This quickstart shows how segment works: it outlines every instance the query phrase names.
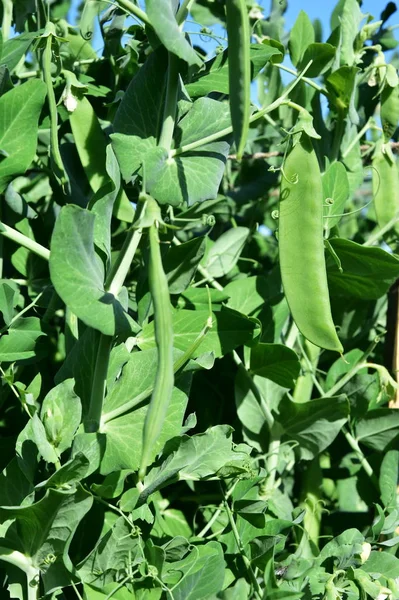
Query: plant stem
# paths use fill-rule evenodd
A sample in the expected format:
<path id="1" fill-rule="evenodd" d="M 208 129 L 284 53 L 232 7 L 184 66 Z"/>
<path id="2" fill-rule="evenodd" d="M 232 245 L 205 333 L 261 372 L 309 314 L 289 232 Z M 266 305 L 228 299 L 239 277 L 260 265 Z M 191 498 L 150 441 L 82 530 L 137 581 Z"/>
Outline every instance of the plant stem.
<path id="1" fill-rule="evenodd" d="M 0 234 L 9 239 L 33 252 L 42 258 L 48 261 L 50 257 L 50 251 L 33 240 L 16 230 L 10 227 L 4 223 L 0 222 Z"/>
<path id="2" fill-rule="evenodd" d="M 67 305 L 65 313 L 65 351 L 67 356 L 70 353 L 77 340 L 79 339 L 78 320 L 77 316 L 72 312 Z"/>
<path id="3" fill-rule="evenodd" d="M 302 80 L 309 85 L 324 95 L 328 97 L 328 92 L 325 88 L 321 86 L 311 79 L 306 77 L 302 77 Z M 298 72 L 282 64 L 276 63 L 272 63 L 274 67 L 287 72 L 291 74 L 296 77 L 300 76 L 299 75 Z"/>
<path id="4" fill-rule="evenodd" d="M 180 6 L 176 16 L 177 23 L 180 25 L 183 23 L 190 9 L 190 5 L 192 2 L 192 0 L 183 0 Z"/>
<path id="5" fill-rule="evenodd" d="M 307 402 L 311 399 L 311 395 L 314 384 L 322 396 L 324 396 L 324 391 L 319 384 L 316 378 L 315 373 L 320 354 L 320 350 L 321 349 L 304 339 L 303 344 L 300 344 L 302 353 L 301 363 L 303 374 L 298 377 L 293 394 L 294 400 L 300 403 Z"/>
<path id="6" fill-rule="evenodd" d="M 253 586 L 257 598 L 262 599 L 262 594 L 250 561 L 246 554 L 245 549 L 243 545 L 231 510 L 222 486 L 223 485 L 219 484 L 221 491 L 223 495 L 223 504 L 226 511 L 233 534 L 238 548 L 243 560 Z"/>
<path id="7" fill-rule="evenodd" d="M 117 0 L 119 5 L 132 15 L 140 20 L 148 26 L 152 27 L 151 23 L 146 13 L 142 10 L 139 7 L 129 0 Z"/>
<path id="8" fill-rule="evenodd" d="M 358 443 L 354 436 L 344 427 L 342 431 L 350 447 L 354 450 L 358 457 L 362 467 L 366 473 L 370 478 L 377 490 L 379 490 L 379 485 L 376 477 L 374 473 L 373 469 L 370 464 L 367 460 Z"/>
<path id="9" fill-rule="evenodd" d="M 265 488 L 265 495 L 268 496 L 272 491 L 275 485 L 279 454 L 280 445 L 281 441 L 281 426 L 275 422 L 271 428 L 270 434 L 270 438 L 267 457 L 266 462 L 266 472 L 267 472 Z"/>
<path id="10" fill-rule="evenodd" d="M 102 411 L 106 388 L 107 375 L 110 353 L 113 340 L 112 336 L 108 336 L 101 334 L 98 347 L 95 367 L 92 384 L 90 402 L 88 413 L 85 422 L 85 432 L 97 432 L 100 426 Z"/>
<path id="11" fill-rule="evenodd" d="M 346 157 L 351 151 L 354 147 L 369 129 L 372 128 L 372 123 L 371 125 L 370 120 L 368 120 L 361 130 L 358 133 L 351 141 L 347 148 L 346 149 L 341 155 L 342 159 L 345 159 Z"/>
<path id="12" fill-rule="evenodd" d="M 179 58 L 174 54 L 170 52 L 168 54 L 168 65 L 167 84 L 165 102 L 162 127 L 158 145 L 168 151 L 171 149 L 175 124 L 177 105 L 177 101 L 179 85 Z"/>
<path id="13" fill-rule="evenodd" d="M 3 14 L 1 27 L 1 31 L 3 43 L 9 39 L 12 20 L 13 4 L 12 0 L 2 0 L 3 10 Z"/>
<path id="14" fill-rule="evenodd" d="M 142 229 L 131 229 L 128 233 L 121 250 L 115 262 L 110 271 L 105 283 L 105 290 L 111 293 L 116 297 L 118 296 L 123 285 L 128 272 L 141 239 L 142 235 Z"/>
<path id="15" fill-rule="evenodd" d="M 332 160 L 338 160 L 340 151 L 340 148 L 344 131 L 344 127 L 345 121 L 341 114 L 339 114 L 337 120 L 334 132 L 334 136 L 331 154 L 332 154 Z"/>
<path id="16" fill-rule="evenodd" d="M 56 172 L 56 176 L 58 177 L 63 188 L 65 188 L 68 183 L 68 178 L 66 173 L 64 167 L 59 148 L 58 133 L 58 116 L 56 102 L 52 80 L 51 72 L 52 56 L 52 48 L 53 34 L 48 34 L 46 41 L 46 45 L 42 57 L 43 78 L 47 87 L 47 94 L 50 117 L 50 125 L 51 153 Z"/>
<path id="17" fill-rule="evenodd" d="M 187 152 L 194 150 L 200 147 L 215 141 L 232 133 L 232 126 L 229 126 L 220 131 L 188 144 L 170 151 L 170 157 L 175 157 Z M 268 106 L 261 109 L 249 118 L 250 123 L 254 122 L 269 113 L 272 112 L 282 104 L 283 104 L 286 99 L 302 78 L 313 61 L 310 61 L 298 77 L 286 90 L 281 96 Z"/>
<path id="18" fill-rule="evenodd" d="M 387 224 L 382 227 L 377 226 L 373 233 L 370 236 L 363 244 L 363 246 L 372 246 L 376 242 L 377 242 L 388 232 L 394 227 L 399 220 L 399 216 L 395 216 L 394 218 L 390 220 Z"/>

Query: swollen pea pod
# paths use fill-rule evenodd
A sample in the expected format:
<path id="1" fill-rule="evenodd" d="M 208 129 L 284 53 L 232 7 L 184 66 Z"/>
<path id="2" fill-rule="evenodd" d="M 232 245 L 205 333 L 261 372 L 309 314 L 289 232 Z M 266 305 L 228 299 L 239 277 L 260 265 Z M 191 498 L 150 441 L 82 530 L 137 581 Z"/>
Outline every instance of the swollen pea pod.
<path id="1" fill-rule="evenodd" d="M 385 226 L 397 216 L 399 217 L 399 180 L 397 168 L 393 154 L 388 146 L 384 146 L 383 141 L 381 138 L 377 143 L 372 162 L 373 170 L 372 177 L 372 181 L 374 205 L 378 224 L 381 228 Z"/>
<path id="2" fill-rule="evenodd" d="M 279 204 L 279 244 L 280 266 L 284 292 L 295 323 L 302 335 L 316 346 L 341 353 L 343 349 L 336 332 L 332 318 L 324 253 L 323 234 L 323 193 L 321 176 L 317 159 L 310 138 L 303 131 L 299 140 L 288 155 L 284 165 Z"/>
<path id="3" fill-rule="evenodd" d="M 155 383 L 145 420 L 143 431 L 143 442 L 139 478 L 143 479 L 153 456 L 155 446 L 162 428 L 170 402 L 173 390 L 174 382 L 173 334 L 171 306 L 167 278 L 163 268 L 158 227 L 162 219 L 156 217 L 159 212 L 159 207 L 151 197 L 146 196 L 146 201 L 151 205 L 148 212 L 156 215 L 149 229 L 150 254 L 148 274 L 149 284 L 154 310 L 155 337 L 158 355 L 158 359 Z"/>
<path id="4" fill-rule="evenodd" d="M 226 7 L 228 42 L 229 93 L 231 117 L 238 158 L 242 157 L 249 129 L 250 107 L 251 64 L 250 59 L 250 29 L 247 6 L 245 0 L 227 0 Z"/>
<path id="5" fill-rule="evenodd" d="M 386 142 L 390 140 L 395 132 L 399 122 L 399 86 L 397 85 L 394 87 L 386 86 L 381 93 L 381 108 L 380 112 L 381 120 L 384 136 Z"/>

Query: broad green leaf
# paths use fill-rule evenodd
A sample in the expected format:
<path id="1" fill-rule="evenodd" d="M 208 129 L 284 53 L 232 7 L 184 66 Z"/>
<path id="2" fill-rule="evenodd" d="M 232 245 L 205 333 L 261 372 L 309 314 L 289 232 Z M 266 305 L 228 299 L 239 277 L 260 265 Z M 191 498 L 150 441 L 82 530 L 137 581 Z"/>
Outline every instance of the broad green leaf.
<path id="1" fill-rule="evenodd" d="M 46 94 L 46 87 L 43 81 L 35 79 L 16 87 L 0 97 L 0 149 L 5 157 L 0 162 L 0 193 L 4 191 L 11 178 L 20 173 L 24 173 L 31 163 L 36 153 L 38 121 Z"/>
<path id="2" fill-rule="evenodd" d="M 39 484 L 36 488 L 44 486 L 47 488 L 61 488 L 68 489 L 77 484 L 86 476 L 89 470 L 89 459 L 82 453 L 77 453 L 73 458 L 64 464 L 50 476 L 48 480 Z"/>
<path id="3" fill-rule="evenodd" d="M 81 414 L 82 412 L 80 400 L 74 391 L 74 379 L 67 379 L 58 385 L 52 388 L 43 401 L 41 409 L 41 419 L 44 425 L 47 438 L 52 445 L 56 450 L 60 454 L 72 446 L 73 439 L 81 421 Z"/>
<path id="4" fill-rule="evenodd" d="M 60 455 L 54 446 L 50 442 L 47 437 L 47 434 L 44 426 L 37 414 L 34 414 L 32 418 L 25 427 L 26 437 L 35 443 L 40 454 L 44 461 L 48 463 L 56 463 L 59 461 Z"/>
<path id="5" fill-rule="evenodd" d="M 190 205 L 217 197 L 218 191 L 230 145 L 227 141 L 215 141 L 171 157 L 165 149 L 156 146 L 156 131 L 128 135 L 124 132 L 111 135 L 112 143 L 125 181 L 130 181 L 138 172 L 144 163 L 148 192 L 156 198 L 160 204 L 170 204 L 178 207 L 183 201 Z M 227 104 L 208 98 L 199 98 L 179 122 L 175 134 L 175 145 L 182 148 L 230 126 L 230 114 Z M 155 122 L 154 114 L 149 118 Z M 159 81 L 155 84 L 159 87 Z"/>
<path id="6" fill-rule="evenodd" d="M 142 447 L 142 439 L 144 422 L 148 407 L 148 399 L 145 404 L 120 417 L 116 418 L 102 426 L 101 433 L 106 434 L 106 447 L 101 460 L 100 473 L 106 475 L 116 470 L 128 469 L 133 471 L 137 470 L 140 464 Z M 153 461 L 160 451 L 161 452 L 166 442 L 181 433 L 184 415 L 187 404 L 187 395 L 191 379 L 189 375 L 179 380 L 179 385 L 183 389 L 174 388 L 167 415 L 160 435 L 153 449 L 152 457 Z M 155 367 L 150 376 L 155 376 Z"/>
<path id="7" fill-rule="evenodd" d="M 395 578 L 399 577 L 399 558 L 386 552 L 372 551 L 367 561 L 362 565 L 362 569 L 367 572 L 382 576 L 388 578 Z"/>
<path id="8" fill-rule="evenodd" d="M 338 238 L 330 238 L 330 243 L 339 258 L 343 270 L 341 274 L 331 257 L 327 256 L 327 269 L 330 293 L 363 299 L 378 299 L 386 293 L 392 284 L 399 276 L 399 259 L 395 256 L 380 248 L 366 247 L 349 240 Z"/>
<path id="9" fill-rule="evenodd" d="M 19 466 L 17 457 L 14 457 L 0 475 L 0 506 L 18 506 L 24 502 L 28 504 L 27 497 L 33 490 L 33 486 L 28 480 Z"/>
<path id="10" fill-rule="evenodd" d="M 88 600 L 106 600 L 107 596 L 112 593 L 113 600 L 133 600 L 132 592 L 125 587 L 120 588 L 118 584 L 114 583 L 110 583 L 102 587 L 101 589 L 84 583 L 84 588 L 85 598 Z M 117 590 L 114 592 L 115 588 Z"/>
<path id="11" fill-rule="evenodd" d="M 342 66 L 327 77 L 326 81 L 326 85 L 329 95 L 330 100 L 336 107 L 339 113 L 345 116 L 348 114 L 351 102 L 351 100 L 355 90 L 356 77 L 359 70 L 357 67 Z"/>
<path id="12" fill-rule="evenodd" d="M 91 488 L 97 496 L 104 498 L 117 498 L 122 494 L 126 478 L 133 472 L 129 470 L 119 470 L 113 472 L 106 476 L 102 484 L 92 484 Z"/>
<path id="13" fill-rule="evenodd" d="M 399 450 L 389 450 L 383 458 L 380 469 L 379 480 L 381 499 L 383 504 L 387 509 L 395 507 L 397 503 L 398 473 L 399 474 Z"/>
<path id="14" fill-rule="evenodd" d="M 294 25 L 291 30 L 288 46 L 292 63 L 296 66 L 299 64 L 308 46 L 315 42 L 315 38 L 314 29 L 307 13 L 301 10 Z"/>
<path id="15" fill-rule="evenodd" d="M 204 545 L 200 545 L 193 547 L 188 557 L 180 561 L 176 562 L 170 564 L 170 575 L 167 570 L 164 576 L 164 580 L 168 583 L 174 583 L 173 588 L 173 595 L 176 600 L 204 600 L 212 597 L 220 591 L 223 586 L 225 565 L 222 547 L 218 542 L 212 541 Z M 177 572 L 184 574 L 176 585 L 175 582 Z"/>
<path id="16" fill-rule="evenodd" d="M 306 72 L 306 76 L 312 78 L 317 77 L 328 69 L 334 59 L 336 51 L 336 48 L 330 44 L 326 43 L 313 43 L 308 46 L 298 67 L 299 71 L 305 68 L 311 60 L 312 63 Z"/>
<path id="17" fill-rule="evenodd" d="M 9 325 L 11 320 L 14 315 L 14 309 L 18 301 L 19 293 L 18 286 L 14 282 L 10 280 L 0 279 L 0 311 L 6 325 Z"/>
<path id="18" fill-rule="evenodd" d="M 93 242 L 95 216 L 90 212 L 73 205 L 66 205 L 61 211 L 56 222 L 52 236 L 50 260 L 50 271 L 52 282 L 58 294 L 65 303 L 85 324 L 98 330 L 105 335 L 112 336 L 123 331 L 131 331 L 131 321 L 119 300 L 104 289 L 104 269 L 100 259 L 96 254 Z"/>
<path id="19" fill-rule="evenodd" d="M 329 167 L 322 177 L 324 201 L 324 228 L 329 230 L 339 223 L 341 216 L 344 212 L 344 206 L 349 197 L 350 189 L 346 170 L 343 164 L 338 161 L 334 161 Z"/>
<path id="20" fill-rule="evenodd" d="M 221 596 L 222 600 L 246 600 L 249 596 L 250 590 L 249 585 L 244 578 L 240 578 L 235 582 L 233 586 L 223 591 Z"/>
<path id="21" fill-rule="evenodd" d="M 204 266 L 212 277 L 221 277 L 225 275 L 236 265 L 242 251 L 249 236 L 250 230 L 245 227 L 236 227 L 230 229 L 221 235 L 211 247 L 207 254 Z"/>
<path id="22" fill-rule="evenodd" d="M 369 411 L 356 425 L 356 439 L 361 443 L 377 451 L 384 451 L 389 444 L 399 436 L 399 412 L 397 409 L 385 408 L 380 408 Z"/>
<path id="23" fill-rule="evenodd" d="M 0 55 L 0 66 L 5 64 L 10 72 L 17 66 L 21 58 L 25 55 L 33 41 L 35 39 L 39 36 L 39 32 L 27 32 L 11 38 L 4 43 Z"/>
<path id="24" fill-rule="evenodd" d="M 319 556 L 317 562 L 323 563 L 327 559 L 331 557 L 335 559 L 338 563 L 340 568 L 347 568 L 354 565 L 359 565 L 360 560 L 360 556 L 363 550 L 364 536 L 356 528 L 352 528 L 345 531 L 326 544 L 321 551 Z"/>
<path id="25" fill-rule="evenodd" d="M 182 308 L 201 310 L 205 310 L 209 309 L 209 297 L 213 306 L 213 310 L 220 310 L 221 304 L 229 299 L 229 295 L 225 291 L 221 291 L 211 288 L 203 288 L 199 287 L 197 288 L 191 287 L 183 291 L 178 301 L 178 306 Z"/>
<path id="26" fill-rule="evenodd" d="M 189 285 L 194 276 L 198 266 L 205 252 L 205 238 L 198 237 L 176 246 L 172 246 L 169 250 L 164 261 L 164 269 L 168 279 L 169 289 L 170 294 L 179 294 L 185 290 Z"/>
<path id="27" fill-rule="evenodd" d="M 356 0 L 340 0 L 340 1 L 335 8 L 331 17 L 332 30 L 333 29 L 340 24 L 342 35 L 342 40 L 340 46 L 340 56 L 341 64 L 351 66 L 355 63 L 355 58 L 356 58 L 354 45 L 355 39 L 358 36 L 360 24 L 366 15 L 362 15 L 358 1 Z"/>
<path id="28" fill-rule="evenodd" d="M 229 295 L 227 306 L 248 316 L 252 316 L 255 311 L 267 303 L 276 304 L 282 297 L 280 289 L 276 289 L 270 281 L 263 276 L 252 276 L 234 280 L 227 284 L 224 289 L 225 293 Z"/>
<path id="29" fill-rule="evenodd" d="M 187 62 L 190 65 L 196 65 L 201 66 L 202 62 L 197 54 L 186 38 L 184 33 L 181 31 L 177 22 L 173 8 L 173 4 L 171 0 L 146 0 L 146 8 L 148 16 L 155 31 L 164 46 L 171 52 Z"/>
<path id="30" fill-rule="evenodd" d="M 268 344 L 260 343 L 251 348 L 250 370 L 253 374 L 270 379 L 282 387 L 287 388 L 293 388 L 300 371 L 300 363 L 297 354 L 289 348 L 281 344 Z"/>
<path id="31" fill-rule="evenodd" d="M 341 395 L 336 397 L 322 398 L 304 403 L 297 403 L 290 400 L 286 395 L 279 404 L 279 415 L 277 419 L 284 431 L 284 440 L 298 441 L 298 451 L 301 458 L 309 461 L 328 447 L 334 440 L 347 420 L 349 411 L 349 405 L 346 396 Z"/>
<path id="32" fill-rule="evenodd" d="M 224 94 L 229 94 L 228 69 L 228 49 L 205 63 L 204 67 L 194 76 L 192 81 L 185 86 L 187 91 L 191 97 L 205 96 L 212 92 L 218 92 Z M 253 44 L 250 46 L 251 74 L 251 78 L 254 79 L 264 67 L 271 57 L 276 55 L 280 55 L 280 51 L 276 48 L 260 44 Z"/>
<path id="33" fill-rule="evenodd" d="M 241 345 L 252 341 L 257 332 L 257 326 L 255 322 L 224 306 L 221 311 L 213 313 L 213 326 L 206 334 L 198 347 L 193 353 L 192 358 L 195 358 L 207 352 L 213 352 L 216 358 L 226 354 Z M 208 311 L 197 311 L 180 310 L 173 312 L 174 347 L 185 352 L 191 347 L 205 326 L 209 315 Z M 149 325 L 145 326 L 137 339 L 137 343 L 142 350 L 155 347 L 154 323 L 152 321 Z"/>
<path id="34" fill-rule="evenodd" d="M 11 362 L 29 359 L 36 357 L 38 340 L 40 337 L 45 335 L 41 328 L 41 321 L 36 317 L 21 317 L 13 322 L 8 331 L 0 336 L 0 362 Z"/>
<path id="35" fill-rule="evenodd" d="M 80 487 L 76 492 L 74 489 L 67 491 L 49 489 L 41 500 L 29 506 L 13 507 L 0 507 L 0 521 L 3 522 L 12 519 L 16 519 L 21 551 L 34 558 L 38 565 L 47 555 L 52 554 L 61 559 L 66 543 L 72 536 L 79 522 L 92 505 L 93 500 L 92 496 Z"/>
<path id="36" fill-rule="evenodd" d="M 185 435 L 180 438 L 178 449 L 170 455 L 160 467 L 154 467 L 145 478 L 144 487 L 141 493 L 141 502 L 169 481 L 178 480 L 198 480 L 215 474 L 227 464 L 236 462 L 241 463 L 248 460 L 247 447 L 243 448 L 238 447 L 235 449 L 232 443 L 232 429 L 228 426 L 219 425 L 209 429 L 204 433 L 190 437 Z"/>

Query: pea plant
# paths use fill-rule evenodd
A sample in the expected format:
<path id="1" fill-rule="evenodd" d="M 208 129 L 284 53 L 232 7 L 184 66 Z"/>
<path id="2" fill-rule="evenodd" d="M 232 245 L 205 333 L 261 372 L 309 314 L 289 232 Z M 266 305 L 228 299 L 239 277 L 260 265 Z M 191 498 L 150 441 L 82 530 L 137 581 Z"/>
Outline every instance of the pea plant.
<path id="1" fill-rule="evenodd" d="M 269 9 L 253 0 L 86 0 L 77 8 L 65 0 L 1 0 L 0 55 L 0 595 L 2 600 L 208 600 L 393 600 L 399 598 L 399 376 L 399 170 L 399 94 L 395 4 L 380 5 L 381 15 L 364 14 L 358 0 L 338 0 L 327 33 L 301 9 L 290 32 L 285 25 L 286 0 L 273 0 Z"/>

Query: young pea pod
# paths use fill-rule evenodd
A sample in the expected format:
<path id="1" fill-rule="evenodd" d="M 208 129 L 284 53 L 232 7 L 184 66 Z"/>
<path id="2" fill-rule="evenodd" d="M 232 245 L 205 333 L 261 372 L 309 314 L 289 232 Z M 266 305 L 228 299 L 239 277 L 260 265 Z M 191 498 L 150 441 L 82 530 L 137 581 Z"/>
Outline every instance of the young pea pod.
<path id="1" fill-rule="evenodd" d="M 377 142 L 372 163 L 373 169 L 372 178 L 373 196 L 378 226 L 383 227 L 393 220 L 397 215 L 399 218 L 399 177 L 396 162 L 391 150 L 388 145 L 384 147 L 383 140 L 381 139 Z"/>
<path id="2" fill-rule="evenodd" d="M 249 130 L 250 104 L 251 65 L 250 58 L 250 28 L 247 8 L 245 0 L 227 0 L 226 7 L 228 42 L 229 91 L 230 107 L 233 132 L 237 150 L 237 157 L 241 159 Z"/>
<path id="3" fill-rule="evenodd" d="M 336 332 L 331 312 L 324 251 L 323 234 L 323 203 L 322 182 L 318 162 L 310 138 L 303 131 L 299 140 L 289 154 L 285 162 L 281 186 L 279 209 L 279 250 L 282 281 L 286 298 L 296 325 L 303 336 L 316 346 L 341 353 L 343 349 Z"/>
<path id="4" fill-rule="evenodd" d="M 144 478 L 147 468 L 153 457 L 154 449 L 166 417 L 174 386 L 173 334 L 171 306 L 167 278 L 163 268 L 158 229 L 160 220 L 154 220 L 149 229 L 150 254 L 148 276 L 154 311 L 155 334 L 158 356 L 158 360 L 155 383 L 144 424 L 142 453 L 139 474 L 140 480 Z M 153 198 L 147 197 L 147 202 L 151 203 L 150 212 L 160 212 Z"/>
<path id="5" fill-rule="evenodd" d="M 386 86 L 383 90 L 381 96 L 381 108 L 380 113 L 383 131 L 384 133 L 384 138 L 386 142 L 390 140 L 395 132 L 399 122 L 399 86 L 397 85 L 394 87 Z"/>

